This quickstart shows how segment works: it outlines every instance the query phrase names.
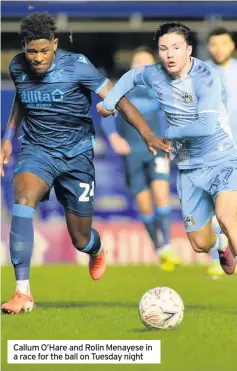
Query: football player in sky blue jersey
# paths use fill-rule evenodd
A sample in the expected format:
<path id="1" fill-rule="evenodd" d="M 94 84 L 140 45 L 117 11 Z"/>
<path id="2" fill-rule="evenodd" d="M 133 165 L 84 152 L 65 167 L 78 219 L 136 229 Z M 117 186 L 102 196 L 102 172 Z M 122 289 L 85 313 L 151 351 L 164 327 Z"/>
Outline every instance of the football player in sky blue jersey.
<path id="1" fill-rule="evenodd" d="M 17 128 L 23 120 L 24 135 L 21 152 L 14 173 L 14 189 L 15 203 L 13 208 L 10 238 L 10 253 L 16 279 L 16 292 L 10 301 L 1 305 L 4 312 L 17 314 L 22 311 L 31 311 L 35 304 L 30 291 L 29 278 L 30 264 L 34 240 L 33 221 L 37 204 L 48 197 L 51 188 L 54 187 L 58 200 L 64 206 L 66 222 L 73 244 L 79 251 L 89 254 L 90 258 L 89 267 L 91 277 L 95 280 L 101 279 L 105 271 L 105 254 L 97 231 L 91 228 L 94 202 L 94 182 L 93 149 L 94 127 L 89 112 L 91 104 L 91 91 L 95 92 L 103 99 L 112 85 L 109 80 L 102 76 L 84 55 L 72 53 L 57 49 L 58 41 L 54 35 L 56 29 L 55 19 L 47 13 L 33 13 L 23 19 L 21 24 L 24 52 L 15 56 L 10 65 L 10 73 L 16 88 L 15 98 L 7 129 L 2 142 L 1 153 L 1 175 L 4 175 L 3 165 L 7 164 L 12 151 L 11 141 Z M 128 122 L 140 132 L 149 150 L 156 154 L 156 149 L 164 146 L 164 150 L 169 151 L 169 146 L 154 134 L 136 108 L 124 98 L 120 105 L 120 110 Z"/>
<path id="2" fill-rule="evenodd" d="M 237 60 L 231 57 L 235 49 L 235 44 L 231 34 L 227 29 L 221 27 L 212 30 L 208 36 L 208 49 L 210 56 L 210 60 L 207 61 L 216 71 L 219 75 L 224 86 L 226 103 L 228 116 L 228 120 L 233 140 L 236 146 L 237 146 L 237 73 Z M 208 274 L 212 276 L 222 276 L 224 273 L 219 263 L 219 258 L 217 252 L 213 252 L 212 257 L 213 255 L 212 264 L 208 268 Z M 237 273 L 237 268 L 234 272 Z"/>
<path id="3" fill-rule="evenodd" d="M 169 158 L 161 151 L 155 156 L 148 152 L 143 140 L 133 127 L 126 125 L 122 116 L 118 114 L 118 117 L 102 118 L 101 124 L 115 152 L 123 156 L 126 183 L 131 193 L 135 198 L 137 203 L 141 219 L 151 238 L 157 254 L 159 256 L 160 268 L 167 271 L 172 271 L 175 267 L 181 263 L 180 258 L 171 250 L 170 239 L 170 218 L 171 208 L 169 202 Z M 159 102 L 156 98 L 152 90 L 142 86 L 138 86 L 126 96 L 140 111 L 154 133 L 162 137 L 167 127 L 167 122 L 161 109 Z M 134 50 L 131 63 L 131 67 L 139 67 L 149 64 L 155 64 L 155 57 L 151 49 L 145 46 L 140 46 Z M 161 232 L 163 241 L 163 246 L 158 239 L 157 232 L 158 228 Z"/>
<path id="4" fill-rule="evenodd" d="M 177 187 L 180 199 L 184 222 L 187 234 L 193 249 L 197 252 L 211 252 L 217 250 L 222 268 L 228 274 L 233 274 L 236 266 L 237 246 L 237 150 L 230 136 L 225 105 L 223 99 L 222 83 L 214 69 L 207 64 L 191 56 L 192 50 L 192 35 L 189 28 L 177 22 L 162 24 L 156 31 L 155 38 L 158 43 L 158 47 L 161 63 L 133 69 L 127 72 L 108 93 L 105 100 L 97 105 L 98 112 L 105 117 L 111 114 L 122 97 L 129 91 L 140 85 L 152 88 L 166 115 L 169 125 L 165 133 L 164 142 L 171 141 L 173 145 L 171 157 L 177 164 L 179 169 L 177 181 Z M 224 234 L 212 229 L 212 218 L 215 214 Z"/>

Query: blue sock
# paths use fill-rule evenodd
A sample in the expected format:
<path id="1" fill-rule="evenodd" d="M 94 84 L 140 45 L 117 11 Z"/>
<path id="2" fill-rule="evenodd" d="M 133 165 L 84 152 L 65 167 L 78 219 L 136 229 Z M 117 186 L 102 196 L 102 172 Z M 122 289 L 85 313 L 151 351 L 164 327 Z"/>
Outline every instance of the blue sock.
<path id="1" fill-rule="evenodd" d="M 156 222 L 157 228 L 159 228 L 162 234 L 163 240 L 165 245 L 169 245 L 171 243 L 170 238 L 170 232 L 171 222 L 170 218 L 171 214 L 171 207 L 169 206 L 165 206 L 161 207 L 157 207 L 156 210 Z"/>
<path id="2" fill-rule="evenodd" d="M 33 249 L 34 239 L 33 218 L 35 214 L 35 209 L 24 205 L 18 204 L 13 204 L 13 210 L 12 219 L 10 235 L 10 249 L 11 261 L 13 265 L 15 273 L 16 280 L 29 280 L 30 263 Z"/>
<path id="3" fill-rule="evenodd" d="M 154 246 L 156 250 L 160 248 L 160 245 L 158 241 L 157 234 L 156 221 L 155 223 L 156 215 L 154 214 L 150 215 L 140 215 L 141 219 L 149 234 L 153 242 Z"/>
<path id="4" fill-rule="evenodd" d="M 86 253 L 90 255 L 94 255 L 100 250 L 101 246 L 101 242 L 99 234 L 96 230 L 92 228 L 91 231 L 91 235 L 90 240 L 86 246 L 81 250 L 78 250 L 85 253 Z"/>

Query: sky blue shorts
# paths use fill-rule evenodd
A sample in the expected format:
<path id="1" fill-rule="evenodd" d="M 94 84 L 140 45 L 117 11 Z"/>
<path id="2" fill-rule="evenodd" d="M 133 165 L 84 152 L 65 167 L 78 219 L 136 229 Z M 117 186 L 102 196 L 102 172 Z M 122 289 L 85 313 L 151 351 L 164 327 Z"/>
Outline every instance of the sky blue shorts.
<path id="1" fill-rule="evenodd" d="M 221 192 L 233 191 L 237 191 L 237 158 L 233 158 L 215 166 L 201 168 L 188 170 L 179 170 L 177 178 L 177 189 L 181 203 L 181 207 L 186 231 L 189 232 L 197 231 L 208 223 L 211 218 L 215 215 L 215 203 L 217 195 Z"/>
<path id="2" fill-rule="evenodd" d="M 93 160 L 94 154 L 92 148 L 72 158 L 56 158 L 38 147 L 29 144 L 23 147 L 16 165 L 14 175 L 15 176 L 21 173 L 29 172 L 35 174 L 46 182 L 50 188 L 54 187 L 57 199 L 64 207 L 67 211 L 80 216 L 90 216 L 93 214 L 94 204 L 95 171 L 94 169 Z M 41 201 L 45 201 L 50 197 L 48 192 Z"/>

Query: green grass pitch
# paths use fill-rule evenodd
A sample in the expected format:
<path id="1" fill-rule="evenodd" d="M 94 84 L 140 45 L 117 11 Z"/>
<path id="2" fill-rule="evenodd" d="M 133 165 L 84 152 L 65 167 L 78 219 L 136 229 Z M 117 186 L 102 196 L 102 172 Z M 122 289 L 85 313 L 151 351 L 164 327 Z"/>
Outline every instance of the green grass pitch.
<path id="1" fill-rule="evenodd" d="M 104 278 L 100 281 L 95 282 L 90 279 L 87 267 L 55 265 L 56 266 L 33 267 L 31 273 L 31 287 L 37 306 L 31 313 L 14 316 L 10 315 L 2 315 L 2 371 L 81 371 L 123 371 L 223 371 L 237 371 L 237 277 L 227 277 L 214 281 L 205 276 L 206 268 L 198 266 L 182 267 L 170 273 L 162 272 L 155 266 L 121 266 L 109 267 Z M 87 365 L 83 364 L 38 364 L 8 365 L 6 360 L 7 348 L 7 341 L 11 339 L 73 340 L 86 339 L 95 340 L 99 339 L 110 340 L 114 339 L 135 340 L 161 340 L 161 365 L 125 364 L 91 364 Z M 176 290 L 182 296 L 185 306 L 185 313 L 184 320 L 178 329 L 171 331 L 150 331 L 144 328 L 139 318 L 137 308 L 139 300 L 145 291 L 156 286 L 167 286 Z M 9 267 L 2 268 L 2 301 L 6 301 L 14 290 L 13 270 Z"/>

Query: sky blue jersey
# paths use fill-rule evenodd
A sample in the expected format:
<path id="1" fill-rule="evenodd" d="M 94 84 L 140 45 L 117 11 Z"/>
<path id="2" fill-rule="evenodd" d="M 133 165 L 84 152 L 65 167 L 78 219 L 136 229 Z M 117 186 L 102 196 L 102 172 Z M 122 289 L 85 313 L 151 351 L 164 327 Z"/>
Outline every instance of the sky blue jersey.
<path id="1" fill-rule="evenodd" d="M 189 169 L 215 165 L 218 163 L 224 162 L 227 158 L 237 156 L 237 150 L 230 136 L 230 130 L 228 124 L 228 118 L 223 96 L 223 86 L 219 77 L 209 65 L 195 58 L 191 58 L 191 67 L 186 76 L 175 80 L 171 77 L 161 64 L 150 65 L 140 68 L 135 68 L 129 71 L 119 80 L 115 86 L 107 95 L 102 105 L 108 110 L 112 110 L 123 96 L 138 85 L 143 85 L 152 88 L 161 106 L 165 113 L 169 126 L 165 134 L 166 138 L 173 141 L 173 147 L 172 158 L 178 165 L 180 169 Z"/>
<path id="2" fill-rule="evenodd" d="M 230 127 L 235 144 L 237 147 L 237 59 L 231 59 L 229 65 L 222 67 L 214 63 L 213 61 L 209 60 L 206 62 L 214 68 L 219 75 L 223 83 L 225 89 L 227 109 L 229 122 Z"/>
<path id="3" fill-rule="evenodd" d="M 163 137 L 168 125 L 167 126 L 167 121 L 162 110 L 161 110 L 159 101 L 156 98 L 152 89 L 148 89 L 143 86 L 136 86 L 135 89 L 126 94 L 126 98 L 130 100 L 133 105 L 139 110 L 145 119 L 152 131 L 157 135 Z M 117 118 L 111 115 L 107 118 L 102 118 L 101 122 L 103 131 L 109 136 L 113 133 L 118 132 L 128 143 L 130 147 L 132 152 L 141 153 L 148 152 L 147 147 L 137 130 L 127 123 L 123 118 L 121 114 L 118 114 Z"/>
<path id="4" fill-rule="evenodd" d="M 89 112 L 91 104 L 91 90 L 97 93 L 110 81 L 102 76 L 84 55 L 69 52 L 57 49 L 54 62 L 43 77 L 37 76 L 31 69 L 27 61 L 24 53 L 19 54 L 14 57 L 10 65 L 10 73 L 16 88 L 16 92 L 25 108 L 25 117 L 23 123 L 23 129 L 24 133 L 23 144 L 30 143 L 40 147 L 51 154 L 56 157 L 72 157 L 85 151 L 92 148 L 92 139 L 95 133 L 92 119 Z"/>

